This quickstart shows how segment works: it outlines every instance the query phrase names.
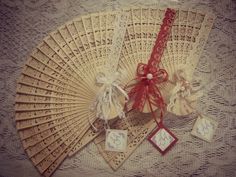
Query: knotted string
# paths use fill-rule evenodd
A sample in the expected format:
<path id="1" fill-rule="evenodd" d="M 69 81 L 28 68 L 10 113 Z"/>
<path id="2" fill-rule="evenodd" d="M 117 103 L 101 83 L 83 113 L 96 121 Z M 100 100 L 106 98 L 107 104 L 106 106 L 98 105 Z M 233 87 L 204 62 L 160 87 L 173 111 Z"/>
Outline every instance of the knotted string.
<path id="1" fill-rule="evenodd" d="M 133 103 L 132 105 L 132 109 L 142 111 L 146 102 L 148 103 L 149 107 L 154 118 L 158 126 L 162 126 L 162 121 L 166 105 L 159 89 L 158 85 L 167 81 L 168 77 L 166 70 L 159 68 L 159 64 L 165 48 L 174 20 L 176 12 L 174 10 L 167 8 L 160 31 L 157 36 L 156 41 L 151 54 L 148 64 L 139 63 L 137 68 L 136 75 L 136 83 L 132 85 L 126 87 L 132 87 L 128 95 L 130 99 Z M 157 119 L 152 106 L 160 108 L 160 123 Z"/>

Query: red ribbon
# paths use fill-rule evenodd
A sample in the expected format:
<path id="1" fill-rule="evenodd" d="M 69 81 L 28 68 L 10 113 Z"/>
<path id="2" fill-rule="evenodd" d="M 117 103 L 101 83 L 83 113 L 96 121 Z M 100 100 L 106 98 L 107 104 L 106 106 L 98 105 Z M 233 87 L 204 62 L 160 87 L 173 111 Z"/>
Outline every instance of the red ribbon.
<path id="1" fill-rule="evenodd" d="M 137 68 L 135 81 L 137 81 L 133 86 L 128 94 L 131 101 L 133 101 L 132 109 L 136 109 L 137 110 L 142 111 L 147 100 L 149 105 L 149 106 L 155 120 L 159 126 L 162 124 L 162 120 L 164 111 L 166 107 L 164 100 L 158 87 L 158 85 L 168 80 L 168 73 L 163 69 L 159 69 L 159 64 L 165 48 L 166 48 L 166 45 L 174 19 L 176 13 L 174 10 L 167 8 L 160 31 L 158 34 L 155 44 L 153 48 L 151 56 L 147 64 L 139 63 Z M 160 124 L 157 120 L 155 114 L 153 110 L 153 106 L 157 107 L 161 110 L 160 117 Z"/>

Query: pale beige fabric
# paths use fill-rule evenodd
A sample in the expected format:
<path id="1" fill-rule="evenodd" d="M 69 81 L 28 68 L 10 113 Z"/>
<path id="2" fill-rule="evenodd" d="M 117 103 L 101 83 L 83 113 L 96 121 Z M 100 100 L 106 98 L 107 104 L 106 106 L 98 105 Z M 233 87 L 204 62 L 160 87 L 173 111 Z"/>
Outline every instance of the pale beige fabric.
<path id="1" fill-rule="evenodd" d="M 103 0 L 36 0 L 2 0 L 0 3 L 0 51 L 0 177 L 35 177 L 40 176 L 27 157 L 24 152 L 14 125 L 14 101 L 16 81 L 26 60 L 30 52 L 50 31 L 74 17 L 94 12 L 141 5 L 154 6 L 152 5 L 186 7 L 211 10 L 217 17 L 204 50 L 194 77 L 204 85 L 204 96 L 199 100 L 198 109 L 219 123 L 219 127 L 212 143 L 208 143 L 193 137 L 190 134 L 193 123 L 193 117 L 176 117 L 169 114 L 166 123 L 171 130 L 175 131 L 180 140 L 173 150 L 163 156 L 145 140 L 125 163 L 121 167 L 118 171 L 114 172 L 105 162 L 93 143 L 76 155 L 66 160 L 53 176 L 58 177 L 93 176 L 109 177 L 124 176 L 128 177 L 135 176 L 146 176 L 175 177 L 194 176 L 211 177 L 209 176 L 222 177 L 227 176 L 231 177 L 235 176 L 236 156 L 235 124 L 236 110 L 236 80 L 235 37 L 236 3 L 232 0 L 185 0 L 157 0 L 118 0 L 111 1 Z"/>

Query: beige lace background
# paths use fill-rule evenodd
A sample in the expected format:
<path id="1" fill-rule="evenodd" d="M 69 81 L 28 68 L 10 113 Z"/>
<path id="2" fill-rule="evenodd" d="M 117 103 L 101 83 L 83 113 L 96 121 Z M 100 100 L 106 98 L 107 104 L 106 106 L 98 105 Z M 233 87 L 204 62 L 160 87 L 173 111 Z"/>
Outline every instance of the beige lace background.
<path id="1" fill-rule="evenodd" d="M 166 120 L 166 125 L 170 128 L 175 131 L 180 140 L 172 151 L 163 156 L 145 140 L 123 165 L 118 171 L 114 172 L 106 163 L 98 151 L 93 143 L 71 158 L 67 159 L 54 174 L 55 177 L 95 176 L 102 177 L 150 177 L 154 176 L 163 177 L 187 177 L 191 176 L 212 177 L 232 177 L 236 176 L 235 172 L 236 162 L 236 85 L 236 46 L 235 42 L 236 30 L 236 2 L 232 0 L 129 0 L 0 0 L 0 177 L 36 177 L 40 176 L 29 160 L 24 152 L 15 127 L 14 118 L 14 101 L 16 85 L 16 81 L 26 60 L 27 56 L 30 52 L 48 33 L 67 21 L 77 16 L 99 11 L 108 10 L 125 7 L 144 5 L 153 6 L 153 5 L 166 6 L 187 7 L 201 9 L 206 9 L 212 11 L 217 17 L 195 73 L 194 78 L 199 81 L 204 85 L 204 96 L 198 101 L 198 110 L 220 123 L 212 143 L 208 143 L 193 137 L 189 133 L 192 127 L 194 118 L 190 116 L 186 117 L 176 117 L 169 114 Z"/>

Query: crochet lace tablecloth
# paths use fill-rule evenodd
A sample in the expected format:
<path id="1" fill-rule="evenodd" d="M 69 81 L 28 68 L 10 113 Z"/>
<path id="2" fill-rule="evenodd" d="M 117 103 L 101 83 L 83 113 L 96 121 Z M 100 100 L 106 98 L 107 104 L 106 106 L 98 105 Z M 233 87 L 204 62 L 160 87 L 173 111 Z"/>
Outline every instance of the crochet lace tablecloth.
<path id="1" fill-rule="evenodd" d="M 197 176 L 208 177 L 212 176 L 217 177 L 232 177 L 236 176 L 235 172 L 236 162 L 236 120 L 236 46 L 235 41 L 236 31 L 236 2 L 232 0 L 147 0 L 53 0 L 1 0 L 0 3 L 0 177 L 36 177 L 40 176 L 24 152 L 15 127 L 14 116 L 14 100 L 16 88 L 16 81 L 26 60 L 31 50 L 52 30 L 74 17 L 95 12 L 126 7 L 144 5 L 151 6 L 155 5 L 160 6 L 185 7 L 201 9 L 206 9 L 213 12 L 217 17 L 210 35 L 199 62 L 194 78 L 202 83 L 204 92 L 204 96 L 198 101 L 198 110 L 213 119 L 218 121 L 219 125 L 212 143 L 205 142 L 190 135 L 193 123 L 193 118 L 189 117 L 173 117 L 167 120 L 168 127 L 175 131 L 180 140 L 172 151 L 163 156 L 145 140 L 122 166 L 118 171 L 114 172 L 106 163 L 98 151 L 93 143 L 71 158 L 67 159 L 54 174 L 55 177 L 73 177 L 77 176 L 116 177 L 120 176 L 131 177 L 149 177 L 153 176 L 166 177 L 178 177 Z"/>

